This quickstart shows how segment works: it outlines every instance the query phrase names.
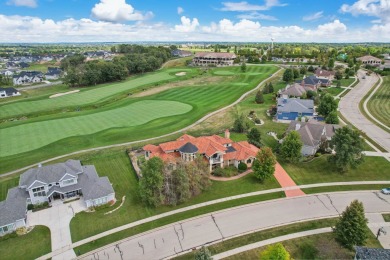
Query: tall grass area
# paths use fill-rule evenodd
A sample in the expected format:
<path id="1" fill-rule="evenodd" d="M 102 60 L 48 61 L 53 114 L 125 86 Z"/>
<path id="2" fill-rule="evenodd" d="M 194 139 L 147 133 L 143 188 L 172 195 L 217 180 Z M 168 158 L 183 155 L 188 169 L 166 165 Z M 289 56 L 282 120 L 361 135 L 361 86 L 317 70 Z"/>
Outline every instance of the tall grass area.
<path id="1" fill-rule="evenodd" d="M 178 88 L 174 88 L 149 96 L 137 98 L 126 98 L 105 106 L 96 109 L 60 114 L 56 114 L 25 120 L 0 124 L 0 136 L 3 130 L 10 132 L 15 127 L 26 124 L 39 124 L 43 126 L 49 121 L 60 118 L 64 119 L 88 115 L 95 113 L 107 111 L 131 105 L 139 101 L 152 100 L 176 101 L 187 104 L 194 108 L 189 112 L 180 115 L 157 118 L 141 125 L 131 126 L 123 126 L 111 125 L 109 128 L 102 131 L 84 135 L 70 135 L 62 139 L 33 150 L 24 152 L 20 152 L 14 151 L 12 155 L 0 157 L 2 166 L 0 172 L 2 173 L 37 162 L 44 159 L 83 149 L 138 140 L 167 134 L 191 124 L 205 115 L 210 112 L 223 107 L 235 101 L 244 93 L 254 88 L 260 82 L 278 69 L 272 66 L 248 66 L 248 72 L 242 73 L 239 67 L 224 68 L 220 69 L 213 69 L 207 73 L 212 73 L 216 70 L 226 70 L 234 72 L 234 76 L 217 76 L 222 80 L 207 86 L 193 86 Z M 33 139 L 47 139 L 56 134 L 47 128 L 42 127 L 39 135 L 35 135 L 34 138 L 26 141 L 27 147 L 30 142 L 37 142 Z M 5 140 L 0 144 L 2 151 L 7 149 L 13 145 L 9 143 Z M 25 131 L 21 132 L 13 131 L 15 136 L 26 134 L 28 135 L 28 127 L 24 127 Z M 135 111 L 132 113 L 128 114 L 129 120 L 136 115 L 142 113 L 142 111 Z M 67 128 L 76 127 L 73 125 L 66 125 L 59 131 L 66 131 Z M 109 86 L 105 88 L 97 88 L 99 94 L 101 89 L 111 91 Z M 16 102 L 15 105 L 21 103 L 26 102 Z M 225 77 L 229 81 L 224 80 Z M 18 160 L 18 164 L 14 163 Z M 80 127 L 87 127 L 82 125 Z"/>

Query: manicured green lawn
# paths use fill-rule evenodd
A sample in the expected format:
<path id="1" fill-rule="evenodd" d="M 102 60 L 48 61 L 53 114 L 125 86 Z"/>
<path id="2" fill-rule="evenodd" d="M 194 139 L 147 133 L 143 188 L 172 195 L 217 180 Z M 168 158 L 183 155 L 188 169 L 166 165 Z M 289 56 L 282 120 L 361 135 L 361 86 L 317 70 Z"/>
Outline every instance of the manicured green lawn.
<path id="1" fill-rule="evenodd" d="M 0 150 L 5 151 L 0 159 L 2 165 L 0 172 L 4 172 L 30 164 L 51 157 L 87 148 L 132 141 L 143 139 L 170 133 L 192 123 L 208 113 L 225 106 L 237 100 L 241 95 L 254 87 L 262 80 L 277 69 L 272 66 L 249 66 L 247 73 L 241 73 L 239 67 L 231 67 L 230 70 L 237 74 L 233 76 L 217 76 L 223 78 L 216 83 L 205 86 L 192 86 L 180 88 L 174 88 L 149 96 L 138 98 L 125 98 L 100 108 L 76 112 L 70 112 L 63 114 L 56 114 L 12 122 L 0 124 L 0 136 L 3 131 L 10 132 L 17 136 L 22 135 L 24 130 L 28 136 L 28 128 L 21 128 L 23 131 L 13 131 L 12 128 L 23 125 L 39 123 L 41 127 L 36 129 L 40 134 L 27 141 L 24 148 L 20 149 L 16 146 L 11 148 L 8 144 L 0 143 Z M 90 134 L 74 134 L 75 129 L 69 130 L 72 125 L 65 124 L 59 132 L 70 132 L 72 134 L 52 133 L 50 128 L 45 127 L 46 124 L 54 124 L 49 121 L 61 122 L 67 121 L 56 121 L 59 117 L 63 120 L 85 116 L 134 105 L 135 102 L 145 100 L 172 101 L 184 103 L 192 106 L 192 110 L 184 114 L 166 117 L 156 116 L 160 113 L 155 113 L 149 118 L 155 120 L 147 121 L 141 125 L 119 125 L 109 127 L 101 122 L 89 125 L 85 120 L 77 128 L 86 128 L 81 132 Z M 146 111 L 138 110 L 128 114 L 129 121 L 139 115 L 143 115 Z M 63 139 L 49 142 L 45 139 L 50 139 L 52 135 L 58 135 Z M 95 88 L 98 93 L 104 88 L 109 92 L 117 87 L 108 87 Z M 44 147 L 38 148 L 31 144 L 36 142 L 47 143 Z M 126 87 L 125 83 L 118 83 L 117 88 Z M 23 152 L 30 144 L 33 150 Z M 248 85 L 236 85 L 237 82 L 246 82 Z M 248 75 L 251 73 L 263 73 L 260 75 Z M 11 105 L 21 104 L 25 102 L 16 102 Z M 184 69 L 177 69 L 174 71 L 181 71 Z M 80 95 L 84 93 L 89 91 L 83 91 Z M 17 166 L 15 160 L 19 161 Z"/>
<path id="2" fill-rule="evenodd" d="M 282 160 L 278 160 L 290 176 L 298 185 L 315 183 L 334 182 L 357 181 L 387 180 L 389 180 L 388 167 L 389 169 L 390 164 L 387 160 L 381 157 L 365 157 L 364 162 L 355 169 L 351 169 L 345 173 L 340 173 L 332 164 L 327 161 L 327 156 L 323 156 L 319 158 L 315 158 L 313 161 L 305 163 L 291 164 L 287 163 Z"/>
<path id="3" fill-rule="evenodd" d="M 191 105 L 186 104 L 175 101 L 143 100 L 126 106 L 98 113 L 95 113 L 81 116 L 50 120 L 20 125 L 3 129 L 0 130 L 1 135 L 9 137 L 3 140 L 1 146 L 5 149 L 0 149 L 0 157 L 31 151 L 65 138 L 76 136 L 88 135 L 103 131 L 112 128 L 119 128 L 143 125 L 155 119 L 187 113 L 192 109 Z"/>
<path id="4" fill-rule="evenodd" d="M 390 127 L 390 77 L 383 77 L 384 80 L 381 86 L 371 98 L 368 102 L 367 106 L 370 113 L 377 119 L 384 124 Z"/>
<path id="5" fill-rule="evenodd" d="M 355 80 L 355 78 L 351 78 L 347 79 L 344 78 L 340 80 L 341 84 L 341 86 L 347 87 L 351 85 Z M 335 81 L 334 79 L 333 84 L 335 84 L 336 86 L 337 82 L 336 79 Z"/>
<path id="6" fill-rule="evenodd" d="M 326 233 L 293 239 L 281 242 L 290 254 L 293 259 L 353 259 L 355 252 L 354 250 L 349 250 L 341 246 L 335 239 L 333 233 Z M 242 259 L 258 259 L 261 252 L 266 249 L 266 247 L 258 248 L 225 258 L 225 259 L 229 260 Z M 369 236 L 366 242 L 365 246 L 373 248 L 383 248 L 376 239 L 374 235 L 370 231 Z"/>
<path id="7" fill-rule="evenodd" d="M 333 87 L 325 89 L 322 91 L 325 92 L 329 93 L 334 96 L 336 96 L 341 93 L 341 92 L 345 90 L 346 89 L 341 88 Z"/>
<path id="8" fill-rule="evenodd" d="M 383 217 L 386 222 L 390 222 L 390 214 L 382 214 Z"/>
<path id="9" fill-rule="evenodd" d="M 25 260 L 35 259 L 41 256 L 51 252 L 51 244 L 50 231 L 48 227 L 42 226 L 36 226 L 32 231 L 25 235 L 5 240 L 0 240 L 0 258 L 3 260 Z"/>
<path id="10" fill-rule="evenodd" d="M 71 222 L 71 232 L 73 242 L 77 241 L 115 227 L 158 214 L 191 205 L 220 198 L 227 197 L 244 193 L 280 187 L 276 180 L 273 178 L 261 185 L 254 176 L 250 174 L 238 180 L 226 182 L 213 182 L 211 187 L 207 191 L 185 203 L 179 205 L 175 207 L 171 206 L 164 206 L 156 208 L 150 208 L 146 207 L 141 203 L 138 191 L 138 181 L 136 175 L 131 167 L 127 155 L 122 151 L 104 151 L 91 155 L 86 155 L 86 157 L 79 157 L 84 165 L 89 164 L 94 164 L 100 176 L 108 176 L 116 192 L 116 197 L 118 200 L 118 206 L 123 195 L 127 197 L 122 208 L 109 215 L 103 213 L 112 209 L 108 209 L 92 213 L 79 213 Z M 240 205 L 237 201 L 226 202 L 222 208 Z M 192 211 L 192 216 L 201 214 L 203 208 Z M 247 203 L 258 200 L 258 198 L 246 198 Z M 283 192 L 270 195 L 272 197 L 280 197 Z M 214 205 L 209 208 L 210 211 L 216 210 L 217 205 Z"/>
<path id="11" fill-rule="evenodd" d="M 18 186 L 19 182 L 19 177 L 14 178 L 2 179 L 0 179 L 0 201 L 1 201 L 5 200 L 7 195 L 8 189 Z"/>
<path id="12" fill-rule="evenodd" d="M 387 185 L 379 184 L 369 184 L 365 185 L 364 184 L 360 185 L 352 185 L 332 186 L 323 187 L 311 188 L 305 188 L 301 190 L 306 194 L 311 194 L 327 192 L 332 192 L 358 190 L 376 190 L 378 191 L 384 188 Z"/>
<path id="13" fill-rule="evenodd" d="M 134 77 L 130 77 L 128 80 L 118 83 L 105 84 L 101 86 L 84 88 L 78 93 L 57 97 L 51 99 L 47 98 L 34 101 L 22 101 L 12 104 L 6 104 L 1 107 L 2 112 L 0 118 L 5 118 L 28 115 L 39 112 L 62 109 L 68 107 L 81 107 L 85 105 L 97 103 L 124 92 L 130 92 L 134 89 L 144 85 L 153 84 L 164 81 L 176 79 L 184 79 L 187 77 L 179 77 L 174 75 L 179 69 L 167 69 L 156 72 Z M 195 69 L 181 69 L 178 71 L 185 71 L 190 75 L 195 75 L 197 70 Z"/>

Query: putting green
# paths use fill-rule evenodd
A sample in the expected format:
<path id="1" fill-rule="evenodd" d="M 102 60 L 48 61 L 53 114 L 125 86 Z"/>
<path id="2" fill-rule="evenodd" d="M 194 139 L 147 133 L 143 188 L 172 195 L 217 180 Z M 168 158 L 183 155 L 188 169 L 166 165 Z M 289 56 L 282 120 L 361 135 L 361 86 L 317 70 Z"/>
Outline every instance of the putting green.
<path id="1" fill-rule="evenodd" d="M 31 151 L 65 138 L 73 136 L 79 136 L 92 134 L 112 128 L 120 128 L 141 125 L 153 120 L 159 118 L 182 114 L 191 111 L 192 106 L 187 104 L 175 101 L 143 100 L 120 108 L 92 114 L 67 118 L 25 124 L 8 128 L 0 129 L 0 136 L 6 137 L 1 141 L 0 148 L 0 157 Z"/>
<path id="2" fill-rule="evenodd" d="M 234 75 L 237 73 L 230 71 L 222 70 L 220 71 L 214 71 L 213 74 L 216 75 L 228 76 L 229 75 Z"/>
<path id="3" fill-rule="evenodd" d="M 4 118 L 22 115 L 27 115 L 34 112 L 47 111 L 69 107 L 81 106 L 98 102 L 110 97 L 136 88 L 144 85 L 156 83 L 162 81 L 178 78 L 182 77 L 173 75 L 179 71 L 186 71 L 188 73 L 196 70 L 193 69 L 166 69 L 168 70 L 163 70 L 153 73 L 147 74 L 141 77 L 130 78 L 129 80 L 118 83 L 113 83 L 96 88 L 88 89 L 82 89 L 79 93 L 75 93 L 71 95 L 65 95 L 52 99 L 47 99 L 32 101 L 23 101 L 7 104 L 0 106 L 1 113 L 0 118 Z"/>
<path id="4" fill-rule="evenodd" d="M 254 76 L 260 75 L 263 73 L 251 72 L 250 73 L 246 73 L 247 75 Z"/>

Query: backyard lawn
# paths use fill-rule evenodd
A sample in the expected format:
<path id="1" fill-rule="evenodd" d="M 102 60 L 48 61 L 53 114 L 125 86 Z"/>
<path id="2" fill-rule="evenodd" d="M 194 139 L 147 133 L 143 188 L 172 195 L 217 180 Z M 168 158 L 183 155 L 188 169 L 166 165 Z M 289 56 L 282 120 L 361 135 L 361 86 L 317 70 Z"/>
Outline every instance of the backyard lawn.
<path id="1" fill-rule="evenodd" d="M 390 97 L 390 77 L 388 76 L 383 78 L 384 80 L 381 86 L 371 98 L 368 102 L 368 109 L 371 114 L 377 119 L 387 126 L 390 126 L 390 101 L 389 103 Z"/>
<path id="2" fill-rule="evenodd" d="M 23 120 L 16 121 L 0 124 L 0 135 L 15 136 L 12 140 L 5 139 L 0 145 L 1 156 L 0 160 L 2 164 L 0 172 L 5 172 L 15 168 L 15 159 L 22 158 L 16 167 L 21 167 L 50 157 L 88 148 L 143 139 L 170 133 L 194 122 L 206 114 L 234 102 L 244 93 L 254 88 L 261 81 L 278 69 L 272 66 L 250 66 L 246 73 L 242 73 L 239 67 L 224 68 L 220 70 L 233 72 L 234 76 L 218 76 L 218 81 L 213 84 L 169 89 L 149 96 L 125 98 L 99 108 L 76 112 L 60 113 Z M 85 103 L 108 98 L 107 95 L 120 92 L 118 89 L 129 88 L 129 84 L 119 83 L 114 86 L 100 87 L 93 90 L 88 90 L 72 95 L 63 96 L 64 100 L 59 99 L 57 104 L 73 103 L 80 102 Z M 34 102 L 50 102 L 42 106 L 60 106 L 47 99 L 40 99 L 35 101 L 22 101 L 4 105 L 1 109 L 11 106 L 9 111 L 18 111 L 17 106 L 27 106 L 34 110 Z M 84 96 L 88 92 L 94 93 L 94 97 Z M 168 105 L 160 106 L 156 104 L 175 104 L 174 106 Z M 219 67 L 208 72 L 212 74 Z M 138 77 L 133 83 L 144 78 Z M 184 69 L 168 70 L 171 71 L 181 71 Z M 244 84 L 236 85 L 237 81 Z M 104 120 L 99 119 L 104 115 Z M 85 98 L 80 99 L 77 95 Z M 169 73 L 164 73 L 171 77 Z M 179 112 L 176 108 L 180 108 Z"/>
<path id="3" fill-rule="evenodd" d="M 156 208 L 145 207 L 141 202 L 138 192 L 138 181 L 135 173 L 131 167 L 128 157 L 124 151 L 111 151 L 107 150 L 80 158 L 83 164 L 94 164 L 100 176 L 108 176 L 116 193 L 116 198 L 120 201 L 116 204 L 118 206 L 123 196 L 126 196 L 125 202 L 122 208 L 113 213 L 105 216 L 103 213 L 112 209 L 108 209 L 92 213 L 79 213 L 71 222 L 71 231 L 73 243 L 74 242 L 109 229 L 141 219 L 165 212 L 195 204 L 220 198 L 261 190 L 276 188 L 280 187 L 275 178 L 268 180 L 263 184 L 260 184 L 256 178 L 250 174 L 238 180 L 226 182 L 218 182 L 214 181 L 209 189 L 198 196 L 186 202 L 175 207 L 171 206 L 164 206 Z M 235 201 L 227 202 L 224 207 L 235 206 Z M 202 214 L 200 208 L 190 213 L 195 215 Z M 217 204 L 210 207 L 209 211 L 213 211 L 217 209 Z M 256 198 L 248 198 L 246 203 L 256 201 Z M 280 194 L 271 194 L 272 197 L 280 197 Z M 174 221 L 175 217 L 171 219 Z"/>
<path id="4" fill-rule="evenodd" d="M 0 244 L 1 260 L 14 260 L 16 259 L 21 260 L 26 260 L 35 259 L 41 256 L 51 252 L 51 246 L 50 231 L 48 227 L 42 226 L 36 226 L 32 231 L 25 235 L 5 240 L 0 240 Z"/>
<path id="5" fill-rule="evenodd" d="M 389 180 L 388 167 L 389 169 L 390 164 L 387 160 L 381 157 L 365 157 L 364 162 L 355 169 L 351 169 L 345 173 L 340 173 L 332 164 L 327 161 L 327 156 L 321 156 L 323 157 L 316 158 L 310 162 L 303 162 L 296 164 L 287 163 L 282 160 L 278 160 L 290 176 L 298 185 L 316 183 L 335 182 L 358 181 L 388 180 Z"/>

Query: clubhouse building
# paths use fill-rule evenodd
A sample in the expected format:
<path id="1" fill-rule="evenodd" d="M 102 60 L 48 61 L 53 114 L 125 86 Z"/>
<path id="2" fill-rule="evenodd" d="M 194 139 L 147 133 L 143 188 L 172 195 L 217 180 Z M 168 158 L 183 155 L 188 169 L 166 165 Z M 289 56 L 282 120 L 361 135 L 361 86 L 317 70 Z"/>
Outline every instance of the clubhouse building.
<path id="1" fill-rule="evenodd" d="M 197 66 L 232 66 L 237 56 L 233 53 L 226 53 L 206 52 L 199 52 L 201 53 L 196 53 L 193 59 L 193 64 Z"/>
<path id="2" fill-rule="evenodd" d="M 214 169 L 218 167 L 222 168 L 226 166 L 233 165 L 237 168 L 240 163 L 244 163 L 249 167 L 251 167 L 255 159 L 259 149 L 246 141 L 234 142 L 230 139 L 230 131 L 226 129 L 224 137 L 216 135 L 208 136 L 194 137 L 186 134 L 182 136 L 175 141 L 159 144 L 158 146 L 150 144 L 143 147 L 145 154 L 145 158 L 148 160 L 156 156 L 161 158 L 165 162 L 175 165 L 180 160 L 187 162 L 193 161 L 198 156 L 202 156 L 208 164 L 210 172 Z"/>
<path id="3" fill-rule="evenodd" d="M 51 203 L 57 200 L 62 201 L 82 197 L 87 207 L 99 206 L 115 200 L 115 193 L 108 177 L 99 177 L 94 166 L 90 165 L 83 166 L 79 160 L 69 160 L 64 163 L 61 163 L 29 169 L 20 176 L 19 186 L 8 190 L 7 197 L 5 201 L 0 202 L 0 235 L 12 232 L 21 227 L 26 225 L 27 206 L 30 204 L 35 205 L 41 204 L 46 202 Z"/>

